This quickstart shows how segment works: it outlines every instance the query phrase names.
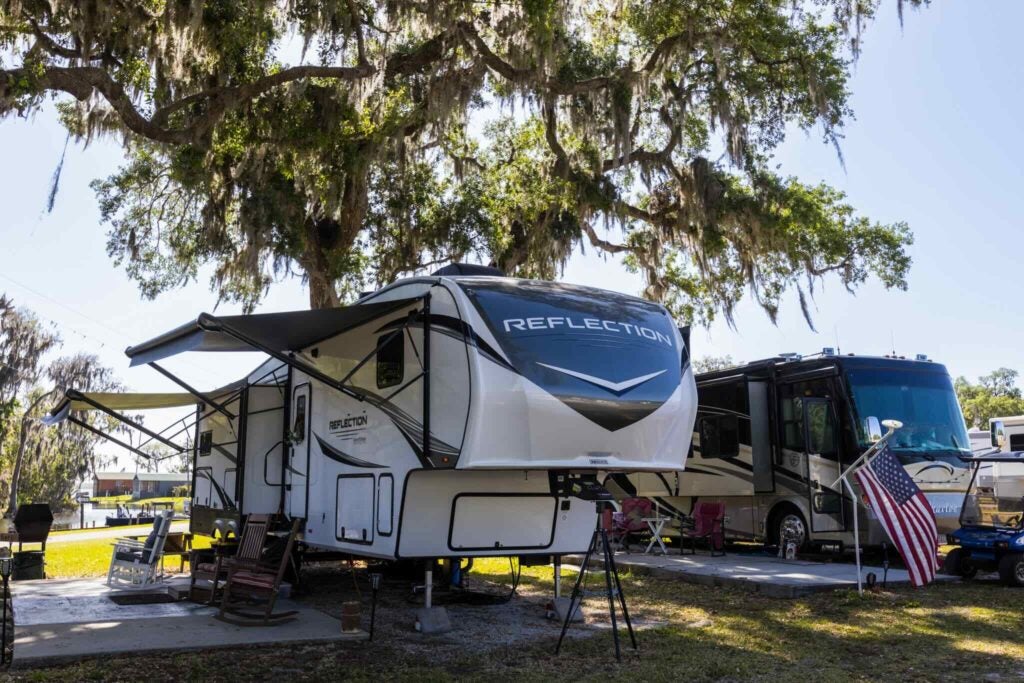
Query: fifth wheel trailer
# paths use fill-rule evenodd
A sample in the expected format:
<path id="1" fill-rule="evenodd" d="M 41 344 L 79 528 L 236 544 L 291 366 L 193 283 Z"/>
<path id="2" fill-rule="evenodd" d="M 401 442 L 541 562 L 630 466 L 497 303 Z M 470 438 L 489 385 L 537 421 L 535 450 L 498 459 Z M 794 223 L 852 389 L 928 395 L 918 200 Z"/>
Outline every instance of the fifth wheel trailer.
<path id="1" fill-rule="evenodd" d="M 698 500 L 723 501 L 726 506 L 726 534 L 728 538 L 776 543 L 784 532 L 804 544 L 840 547 L 853 544 L 853 514 L 858 514 L 862 545 L 877 545 L 885 540 L 884 531 L 865 506 L 855 504 L 836 479 L 869 446 L 871 434 L 884 419 L 897 419 L 904 424 L 890 440 L 894 453 L 934 507 L 940 533 L 956 529 L 963 494 L 969 481 L 969 471 L 959 458 L 971 455 L 971 446 L 950 377 L 943 365 L 922 359 L 836 355 L 827 351 L 816 358 L 778 357 L 697 376 L 699 415 L 685 471 L 674 475 L 613 475 L 607 484 L 618 497 L 639 495 L 656 499 L 662 510 L 677 515 L 689 514 Z"/>
<path id="2" fill-rule="evenodd" d="M 281 431 L 234 428 L 222 413 L 200 424 L 195 438 L 197 473 L 204 457 L 216 457 L 218 445 L 237 455 L 243 472 L 211 471 L 208 507 L 217 507 L 216 488 L 242 490 L 242 511 L 254 495 L 277 496 L 280 511 L 304 521 L 303 542 L 310 546 L 382 559 L 460 557 L 517 554 L 557 555 L 585 551 L 596 522 L 595 505 L 586 499 L 604 494 L 596 482 L 598 472 L 673 474 L 683 469 L 696 414 L 696 389 L 684 340 L 664 307 L 612 292 L 563 284 L 496 277 L 440 274 L 399 281 L 345 308 L 239 316 L 203 316 L 126 351 L 133 365 L 152 364 L 185 351 L 234 352 L 261 350 L 284 367 L 280 385 L 268 388 L 266 412 L 281 415 Z M 275 473 L 274 443 L 281 442 L 280 471 Z M 279 391 L 280 407 L 270 397 L 271 391 Z"/>

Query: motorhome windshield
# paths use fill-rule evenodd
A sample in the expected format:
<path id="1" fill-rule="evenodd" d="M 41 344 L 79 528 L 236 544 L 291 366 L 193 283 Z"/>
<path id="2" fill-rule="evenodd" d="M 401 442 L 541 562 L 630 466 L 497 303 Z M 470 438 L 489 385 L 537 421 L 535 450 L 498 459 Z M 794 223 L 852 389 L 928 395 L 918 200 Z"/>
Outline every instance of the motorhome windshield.
<path id="1" fill-rule="evenodd" d="M 981 462 L 977 469 L 963 504 L 960 520 L 962 525 L 995 527 L 1020 529 L 1024 518 L 1024 462 Z"/>
<path id="2" fill-rule="evenodd" d="M 904 424 L 894 435 L 890 442 L 894 451 L 905 465 L 915 462 L 940 460 L 958 467 L 962 466 L 958 456 L 970 453 L 970 442 L 951 381 L 946 373 L 893 369 L 866 368 L 847 370 L 847 376 L 857 417 L 858 438 L 865 449 L 869 443 L 865 422 L 868 417 L 898 420 Z"/>

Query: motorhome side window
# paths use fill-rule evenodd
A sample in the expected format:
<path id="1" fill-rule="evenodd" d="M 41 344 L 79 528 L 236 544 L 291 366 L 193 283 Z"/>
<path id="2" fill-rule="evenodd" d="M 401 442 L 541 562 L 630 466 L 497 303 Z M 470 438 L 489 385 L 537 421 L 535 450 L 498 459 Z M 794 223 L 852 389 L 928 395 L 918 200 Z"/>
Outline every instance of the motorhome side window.
<path id="1" fill-rule="evenodd" d="M 295 405 L 295 415 L 292 430 L 292 443 L 299 444 L 303 442 L 305 438 L 306 430 L 307 396 L 301 395 L 297 397 Z"/>
<path id="2" fill-rule="evenodd" d="M 835 433 L 835 425 L 830 406 L 826 401 L 812 401 L 807 404 L 806 416 L 807 420 L 807 444 L 808 452 L 818 454 L 830 454 L 836 452 Z"/>
<path id="3" fill-rule="evenodd" d="M 205 456 L 210 455 L 212 451 L 213 434 L 212 430 L 201 432 L 199 439 L 199 456 Z"/>
<path id="4" fill-rule="evenodd" d="M 379 389 L 395 386 L 401 383 L 404 375 L 404 338 L 399 333 L 378 338 L 376 366 L 377 385 Z"/>
<path id="5" fill-rule="evenodd" d="M 803 451 L 804 447 L 803 430 L 803 399 L 799 396 L 783 396 L 781 399 L 780 410 L 783 433 L 783 447 L 790 450 Z M 784 387 L 783 389 L 791 389 L 791 387 Z"/>

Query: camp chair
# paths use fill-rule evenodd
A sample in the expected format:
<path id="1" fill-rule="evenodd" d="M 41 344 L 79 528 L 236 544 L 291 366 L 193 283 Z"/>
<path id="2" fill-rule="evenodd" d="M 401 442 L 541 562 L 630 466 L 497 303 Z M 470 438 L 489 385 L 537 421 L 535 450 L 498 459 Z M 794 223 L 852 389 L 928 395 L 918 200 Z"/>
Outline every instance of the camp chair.
<path id="1" fill-rule="evenodd" d="M 155 518 L 152 529 L 144 542 L 128 538 L 122 538 L 115 541 L 107 578 L 107 585 L 130 589 L 144 588 L 155 583 L 158 578 L 158 568 L 172 520 L 173 512 L 169 510 L 163 512 Z"/>
<path id="2" fill-rule="evenodd" d="M 725 503 L 720 501 L 700 501 L 696 505 L 691 516 L 690 524 L 681 528 L 681 543 L 680 554 L 686 553 L 686 541 L 690 542 L 690 554 L 695 554 L 697 540 L 708 541 L 712 557 L 725 555 L 724 548 L 724 535 Z"/>
<path id="3" fill-rule="evenodd" d="M 197 580 L 208 580 L 212 582 L 208 604 L 212 605 L 215 601 L 220 581 L 226 579 L 229 568 L 236 562 L 250 563 L 261 561 L 271 516 L 263 514 L 251 514 L 247 518 L 234 556 L 228 556 L 218 551 L 213 562 L 199 562 L 192 567 L 190 587 L 190 596 L 194 596 Z"/>
<path id="4" fill-rule="evenodd" d="M 621 511 L 612 514 L 612 527 L 609 534 L 610 540 L 616 549 L 622 549 L 629 552 L 629 536 L 651 532 L 643 518 L 652 516 L 653 505 L 651 500 L 644 498 L 627 498 L 621 502 Z"/>
<path id="5" fill-rule="evenodd" d="M 280 585 L 289 566 L 294 542 L 302 523 L 302 519 L 294 519 L 280 559 L 277 563 L 262 561 L 244 561 L 237 559 L 231 564 L 219 611 L 216 618 L 229 623 L 242 626 L 272 625 L 292 620 L 298 612 L 293 610 L 274 614 L 273 609 L 279 593 Z M 254 611 L 250 606 L 261 601 L 264 606 L 262 611 Z"/>

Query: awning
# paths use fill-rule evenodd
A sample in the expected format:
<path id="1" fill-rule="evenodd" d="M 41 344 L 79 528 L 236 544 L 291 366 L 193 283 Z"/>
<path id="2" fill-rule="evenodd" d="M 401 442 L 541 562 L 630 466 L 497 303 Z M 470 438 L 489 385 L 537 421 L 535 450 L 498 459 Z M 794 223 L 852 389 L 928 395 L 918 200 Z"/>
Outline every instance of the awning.
<path id="1" fill-rule="evenodd" d="M 71 411 L 109 410 L 118 412 L 194 406 L 200 402 L 196 395 L 187 392 L 161 393 L 111 392 L 80 392 L 76 390 L 68 390 L 60 402 L 53 408 L 49 414 L 41 419 L 44 424 L 53 425 L 65 420 Z M 240 380 L 215 390 L 202 394 L 212 399 L 222 398 L 240 390 L 246 386 L 247 380 Z"/>
<path id="2" fill-rule="evenodd" d="M 380 302 L 372 302 L 337 308 L 235 316 L 219 316 L 203 313 L 195 320 L 126 350 L 133 366 L 146 364 L 188 351 L 229 352 L 264 351 L 281 353 L 301 350 L 399 309 L 407 307 L 421 300 L 416 297 Z"/>

